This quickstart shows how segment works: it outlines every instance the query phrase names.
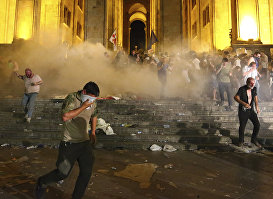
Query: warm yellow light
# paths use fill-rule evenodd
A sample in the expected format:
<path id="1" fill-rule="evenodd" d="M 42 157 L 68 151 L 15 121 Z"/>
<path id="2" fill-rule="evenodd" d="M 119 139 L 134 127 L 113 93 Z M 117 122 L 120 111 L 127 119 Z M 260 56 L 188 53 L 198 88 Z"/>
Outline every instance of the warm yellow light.
<path id="1" fill-rule="evenodd" d="M 33 15 L 34 7 L 33 9 L 34 4 L 33 1 L 18 1 L 17 10 L 17 19 L 16 36 L 17 38 L 26 39 L 26 40 L 32 38 L 33 20 Z"/>
<path id="2" fill-rule="evenodd" d="M 240 26 L 240 38 L 244 40 L 247 40 L 252 39 L 256 40 L 258 39 L 257 26 L 257 25 L 253 18 L 249 16 L 244 16 L 242 20 Z"/>
<path id="3" fill-rule="evenodd" d="M 140 20 L 144 22 L 145 24 L 146 20 L 147 20 L 145 15 L 141 12 L 137 12 L 135 13 L 130 17 L 129 21 L 132 22 L 136 20 Z"/>
<path id="4" fill-rule="evenodd" d="M 29 22 L 24 22 L 18 27 L 19 31 L 18 29 L 18 33 L 17 37 L 23 39 L 27 40 L 31 38 L 32 36 L 32 30 L 28 27 L 30 27 L 33 25 Z"/>

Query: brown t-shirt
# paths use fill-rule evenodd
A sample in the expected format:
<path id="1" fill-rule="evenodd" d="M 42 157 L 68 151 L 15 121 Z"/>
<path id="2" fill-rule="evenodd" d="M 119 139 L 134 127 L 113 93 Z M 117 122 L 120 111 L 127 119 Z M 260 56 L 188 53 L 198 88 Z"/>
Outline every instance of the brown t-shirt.
<path id="1" fill-rule="evenodd" d="M 98 116 L 97 115 L 97 106 L 95 102 L 89 109 L 86 109 L 79 114 L 79 115 L 72 119 L 65 122 L 64 123 L 64 134 L 63 141 L 68 142 L 76 143 L 83 142 L 90 139 L 89 138 L 88 130 L 90 118 Z M 80 107 L 82 102 L 81 99 L 81 92 L 79 91 L 80 92 L 75 92 L 68 95 L 65 99 L 63 103 L 62 110 L 62 114 L 66 113 L 70 111 Z"/>

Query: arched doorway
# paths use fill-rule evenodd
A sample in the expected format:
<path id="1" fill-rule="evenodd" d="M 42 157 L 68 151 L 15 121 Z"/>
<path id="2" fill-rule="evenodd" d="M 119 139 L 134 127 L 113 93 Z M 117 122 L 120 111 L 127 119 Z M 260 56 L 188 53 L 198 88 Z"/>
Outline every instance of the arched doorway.
<path id="1" fill-rule="evenodd" d="M 150 5 L 150 0 L 125 0 L 124 3 L 124 19 L 123 23 L 124 27 L 124 34 L 123 47 L 130 55 L 133 49 L 135 49 L 135 46 L 138 46 L 138 49 L 143 49 L 144 51 L 147 47 L 147 36 L 149 35 L 150 27 L 150 17 L 149 13 Z"/>
<path id="2" fill-rule="evenodd" d="M 136 45 L 138 49 L 142 49 L 145 50 L 146 46 L 146 36 L 145 25 L 142 21 L 138 20 L 134 21 L 133 21 L 130 26 L 130 54 L 135 48 Z"/>

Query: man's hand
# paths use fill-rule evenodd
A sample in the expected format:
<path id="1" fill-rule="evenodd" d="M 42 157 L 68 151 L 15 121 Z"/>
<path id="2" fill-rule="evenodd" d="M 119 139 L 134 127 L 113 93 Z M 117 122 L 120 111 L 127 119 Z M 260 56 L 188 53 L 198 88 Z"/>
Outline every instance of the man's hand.
<path id="1" fill-rule="evenodd" d="M 260 108 L 258 107 L 256 107 L 257 114 L 261 113 L 260 112 Z"/>
<path id="2" fill-rule="evenodd" d="M 36 86 L 36 83 L 31 83 L 31 86 Z"/>
<path id="3" fill-rule="evenodd" d="M 86 107 L 84 108 L 90 107 L 93 103 L 94 102 L 89 102 L 88 98 L 82 105 L 82 107 Z"/>
<path id="4" fill-rule="evenodd" d="M 250 105 L 246 103 L 244 106 L 245 108 L 250 109 L 252 107 Z"/>
<path id="5" fill-rule="evenodd" d="M 89 137 L 90 137 L 91 144 L 94 145 L 96 144 L 96 135 L 92 133 L 92 135 L 91 133 Z"/>

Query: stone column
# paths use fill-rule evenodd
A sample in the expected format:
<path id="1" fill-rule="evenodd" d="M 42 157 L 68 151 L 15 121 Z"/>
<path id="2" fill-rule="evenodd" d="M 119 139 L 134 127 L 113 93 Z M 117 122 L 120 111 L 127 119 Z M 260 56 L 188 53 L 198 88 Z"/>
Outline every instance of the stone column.
<path id="1" fill-rule="evenodd" d="M 14 35 L 15 17 L 16 4 L 16 0 L 1 0 L 0 3 L 1 12 L 0 13 L 0 44 L 12 43 Z"/>
<path id="2" fill-rule="evenodd" d="M 107 28 L 105 31 L 105 23 L 107 19 L 105 17 L 105 10 L 107 9 L 105 4 L 107 0 L 86 0 L 85 7 L 85 40 L 92 43 L 99 43 L 104 44 L 104 34 L 108 32 Z"/>
<path id="3" fill-rule="evenodd" d="M 33 35 L 33 27 L 34 9 L 34 0 L 17 0 L 16 19 L 16 25 L 15 36 L 16 38 L 27 39 L 31 39 Z"/>

